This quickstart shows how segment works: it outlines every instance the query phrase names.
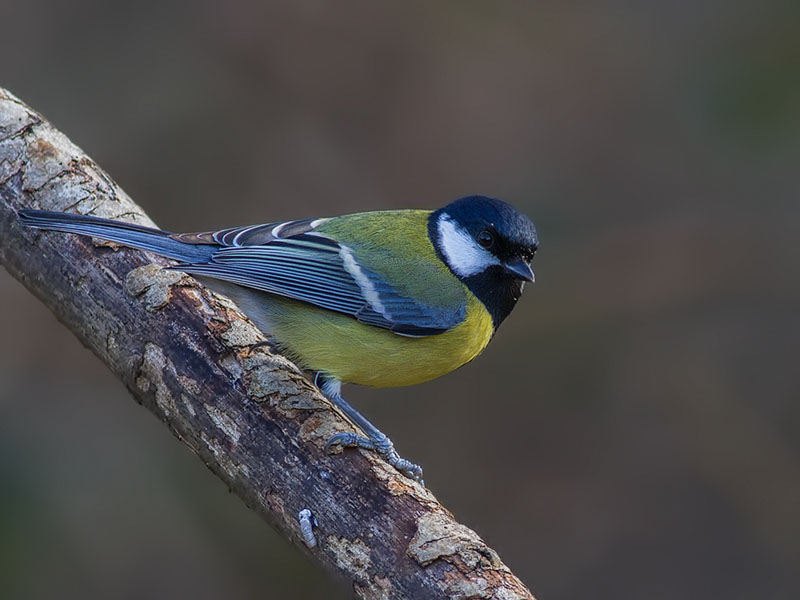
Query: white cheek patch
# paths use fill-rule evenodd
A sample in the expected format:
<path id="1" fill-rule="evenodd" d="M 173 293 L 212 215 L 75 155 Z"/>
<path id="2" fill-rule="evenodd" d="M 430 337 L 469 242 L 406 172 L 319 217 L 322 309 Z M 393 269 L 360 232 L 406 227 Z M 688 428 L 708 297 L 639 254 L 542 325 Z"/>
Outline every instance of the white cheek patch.
<path id="1" fill-rule="evenodd" d="M 439 248 L 443 254 L 448 265 L 456 274 L 462 277 L 468 277 L 479 273 L 491 266 L 500 264 L 500 262 L 492 253 L 480 246 L 468 232 L 443 213 L 439 218 L 438 223 Z"/>

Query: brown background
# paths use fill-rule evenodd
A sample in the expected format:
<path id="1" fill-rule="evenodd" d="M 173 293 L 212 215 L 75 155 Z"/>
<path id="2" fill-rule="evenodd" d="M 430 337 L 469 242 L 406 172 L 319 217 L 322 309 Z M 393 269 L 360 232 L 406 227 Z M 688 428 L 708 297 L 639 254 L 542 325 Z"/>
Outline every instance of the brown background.
<path id="1" fill-rule="evenodd" d="M 483 193 L 508 199 L 535 219 L 542 239 L 536 280 L 483 357 L 457 372 L 424 386 L 390 390 L 350 389 L 350 397 L 394 440 L 404 455 L 424 465 L 428 484 L 459 519 L 473 526 L 542 599 L 793 598 L 800 587 L 799 210 L 800 91 L 799 6 L 796 2 L 461 2 L 185 1 L 138 2 L 7 0 L 0 5 L 0 82 L 47 116 L 95 159 L 166 229 L 187 230 L 394 207 L 434 208 L 464 194 Z M 346 598 L 233 496 L 16 282 L 0 273 L 0 595 L 10 598 Z"/>

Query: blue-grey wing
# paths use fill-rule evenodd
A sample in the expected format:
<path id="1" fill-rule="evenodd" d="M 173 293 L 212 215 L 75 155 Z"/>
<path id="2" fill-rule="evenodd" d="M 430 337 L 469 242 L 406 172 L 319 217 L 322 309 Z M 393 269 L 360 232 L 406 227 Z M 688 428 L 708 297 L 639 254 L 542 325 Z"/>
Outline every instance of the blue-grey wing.
<path id="1" fill-rule="evenodd" d="M 277 223 L 197 234 L 176 234 L 175 238 L 188 243 L 219 246 L 208 261 L 181 264 L 174 268 L 192 274 L 212 277 L 307 303 L 351 316 L 362 323 L 387 329 L 404 336 L 421 337 L 443 333 L 464 320 L 466 306 L 444 308 L 431 306 L 401 295 L 377 274 L 361 266 L 351 251 L 334 240 L 313 231 L 318 221 L 307 220 Z"/>
<path id="2" fill-rule="evenodd" d="M 228 246 L 232 247 L 264 245 L 279 239 L 286 239 L 312 232 L 318 225 L 327 219 L 305 220 L 298 220 L 230 228 L 221 230 L 198 233 L 192 233 L 172 234 L 171 237 L 180 241 L 191 244 Z"/>

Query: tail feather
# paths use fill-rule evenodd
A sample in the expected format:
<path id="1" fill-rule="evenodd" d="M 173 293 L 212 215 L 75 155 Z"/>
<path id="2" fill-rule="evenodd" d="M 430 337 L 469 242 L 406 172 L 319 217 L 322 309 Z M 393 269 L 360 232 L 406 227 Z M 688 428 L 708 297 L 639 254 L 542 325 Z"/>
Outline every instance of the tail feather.
<path id="1" fill-rule="evenodd" d="M 95 237 L 139 249 L 147 250 L 166 257 L 186 263 L 199 262 L 206 262 L 218 248 L 212 245 L 199 245 L 185 243 L 172 238 L 170 232 L 129 223 L 90 216 L 49 211 L 29 210 L 20 210 L 18 215 L 23 224 L 31 227 Z"/>

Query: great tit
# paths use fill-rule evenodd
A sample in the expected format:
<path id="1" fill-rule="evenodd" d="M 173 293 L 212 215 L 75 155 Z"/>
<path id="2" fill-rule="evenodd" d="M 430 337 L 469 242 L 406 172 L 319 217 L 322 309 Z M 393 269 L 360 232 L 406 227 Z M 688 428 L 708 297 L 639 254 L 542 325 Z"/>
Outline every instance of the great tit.
<path id="1" fill-rule="evenodd" d="M 531 263 L 538 246 L 536 228 L 527 217 L 502 200 L 470 195 L 437 210 L 389 210 L 249 226 L 202 233 L 177 234 L 133 224 L 76 214 L 29 210 L 19 211 L 22 222 L 32 227 L 93 236 L 174 259 L 179 263 L 169 268 L 193 275 L 232 299 L 283 352 L 302 367 L 316 373 L 316 385 L 367 435 L 340 432 L 329 440 L 327 446 L 360 447 L 376 451 L 403 473 L 421 482 L 421 468 L 399 456 L 390 440 L 341 397 L 342 382 L 379 387 L 412 385 L 439 377 L 471 361 L 484 349 L 520 297 L 525 281 L 534 282 Z"/>

